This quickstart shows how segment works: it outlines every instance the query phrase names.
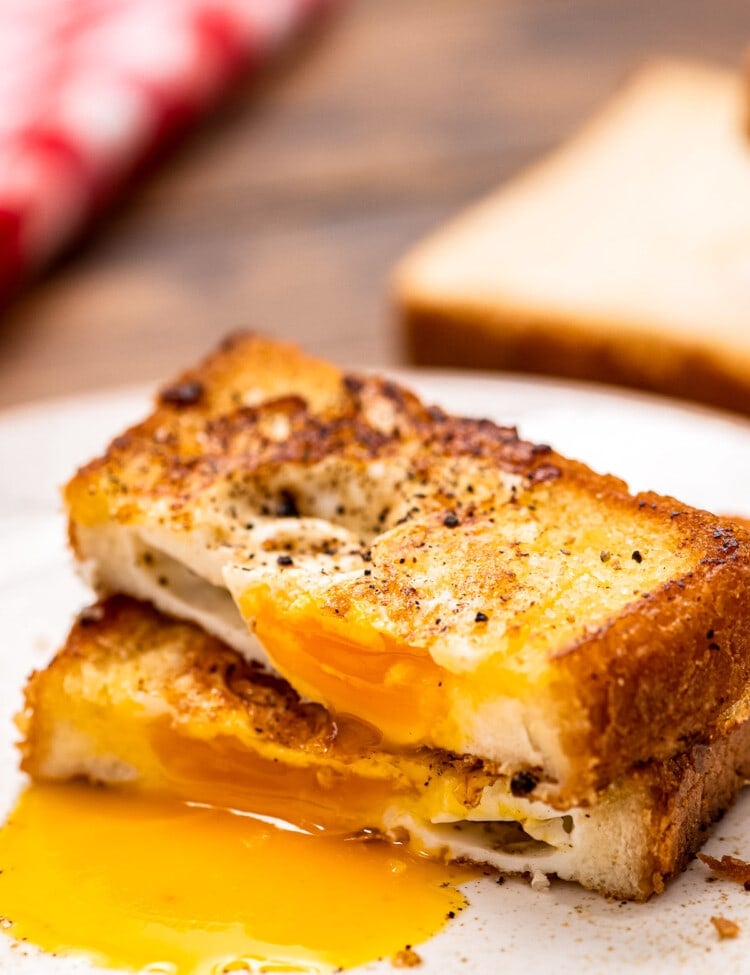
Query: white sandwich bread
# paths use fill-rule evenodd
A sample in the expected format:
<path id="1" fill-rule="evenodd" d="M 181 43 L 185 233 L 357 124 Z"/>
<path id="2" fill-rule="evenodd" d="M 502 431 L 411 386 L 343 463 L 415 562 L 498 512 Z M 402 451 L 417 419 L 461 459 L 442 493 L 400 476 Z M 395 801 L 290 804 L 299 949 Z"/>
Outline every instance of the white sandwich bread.
<path id="1" fill-rule="evenodd" d="M 746 126 L 746 98 L 740 73 L 687 62 L 663 61 L 644 68 L 602 111 L 566 144 L 415 246 L 399 265 L 394 278 L 394 293 L 411 358 L 418 364 L 506 369 L 621 383 L 748 412 L 750 408 L 750 278 L 746 272 L 750 258 L 750 146 Z"/>

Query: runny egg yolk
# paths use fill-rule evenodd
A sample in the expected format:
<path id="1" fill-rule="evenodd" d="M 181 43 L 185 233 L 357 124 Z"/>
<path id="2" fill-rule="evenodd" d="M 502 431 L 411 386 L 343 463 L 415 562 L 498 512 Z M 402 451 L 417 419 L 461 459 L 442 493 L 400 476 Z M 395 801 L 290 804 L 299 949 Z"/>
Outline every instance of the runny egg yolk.
<path id="1" fill-rule="evenodd" d="M 407 945 L 419 944 L 441 929 L 449 912 L 460 910 L 466 901 L 453 884 L 469 878 L 468 871 L 431 862 L 384 843 L 363 843 L 325 835 L 311 835 L 293 827 L 213 807 L 149 798 L 124 790 L 75 785 L 32 785 L 23 793 L 0 834 L 0 914 L 9 935 L 54 953 L 82 954 L 107 967 L 172 975 L 221 975 L 240 972 L 325 971 L 394 956 Z"/>
<path id="2" fill-rule="evenodd" d="M 437 723 L 446 720 L 446 707 L 453 676 L 436 664 L 425 649 L 399 645 L 393 639 L 365 624 L 358 626 L 349 619 L 344 626 L 337 620 L 321 615 L 314 606 L 296 612 L 280 611 L 271 594 L 258 587 L 243 594 L 237 602 L 245 619 L 253 621 L 254 631 L 276 669 L 288 678 L 301 693 L 323 703 L 334 711 L 355 714 L 374 725 L 388 742 L 413 746 L 429 741 Z"/>

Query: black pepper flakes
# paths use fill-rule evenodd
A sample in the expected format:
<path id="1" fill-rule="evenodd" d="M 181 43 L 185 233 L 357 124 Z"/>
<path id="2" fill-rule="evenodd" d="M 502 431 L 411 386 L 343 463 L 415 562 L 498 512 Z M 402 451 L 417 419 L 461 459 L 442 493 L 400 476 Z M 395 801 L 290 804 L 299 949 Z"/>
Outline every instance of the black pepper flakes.
<path id="1" fill-rule="evenodd" d="M 560 468 L 555 465 L 548 463 L 544 463 L 532 470 L 528 476 L 529 482 L 533 485 L 547 482 L 558 478 L 562 476 L 562 472 Z"/>
<path id="2" fill-rule="evenodd" d="M 297 518 L 300 516 L 295 495 L 287 489 L 283 489 L 280 493 L 279 500 L 276 507 L 275 516 L 281 518 Z"/>
<path id="3" fill-rule="evenodd" d="M 511 794 L 516 797 L 522 797 L 532 793 L 538 783 L 538 777 L 529 771 L 523 770 L 513 775 L 510 784 Z"/>
<path id="4" fill-rule="evenodd" d="M 489 617 L 484 613 L 480 611 L 475 614 L 475 623 L 484 623 L 488 622 Z"/>
<path id="5" fill-rule="evenodd" d="M 632 560 L 639 564 L 643 562 L 643 557 L 639 550 L 634 550 L 631 556 Z"/>
<path id="6" fill-rule="evenodd" d="M 280 566 L 289 566 L 293 565 L 293 558 L 289 555 L 279 555 L 277 558 L 277 564 Z"/>
<path id="7" fill-rule="evenodd" d="M 455 528 L 460 525 L 460 521 L 458 517 L 455 512 L 452 511 L 447 513 L 443 519 L 443 526 L 450 528 Z"/>
<path id="8" fill-rule="evenodd" d="M 78 615 L 77 622 L 83 627 L 92 626 L 102 621 L 105 616 L 105 611 L 103 606 L 99 604 L 95 604 L 82 610 Z"/>
<path id="9" fill-rule="evenodd" d="M 160 399 L 161 403 L 181 407 L 189 406 L 197 404 L 203 396 L 205 391 L 203 383 L 196 381 L 186 381 L 177 383 L 162 390 L 160 394 Z"/>

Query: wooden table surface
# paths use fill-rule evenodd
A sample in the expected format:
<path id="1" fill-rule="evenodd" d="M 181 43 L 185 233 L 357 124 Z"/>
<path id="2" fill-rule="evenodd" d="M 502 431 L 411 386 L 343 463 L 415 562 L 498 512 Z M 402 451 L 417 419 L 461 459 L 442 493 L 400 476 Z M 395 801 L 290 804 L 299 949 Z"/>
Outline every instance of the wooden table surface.
<path id="1" fill-rule="evenodd" d="M 302 41 L 259 82 L 248 84 L 212 120 L 202 126 L 80 246 L 5 312 L 0 323 L 0 405 L 168 375 L 197 357 L 227 331 L 247 326 L 299 341 L 309 349 L 340 362 L 368 365 L 397 364 L 402 356 L 387 293 L 388 270 L 411 243 L 567 135 L 646 58 L 675 54 L 736 65 L 750 33 L 750 5 L 744 0 L 353 0 L 342 12 Z"/>

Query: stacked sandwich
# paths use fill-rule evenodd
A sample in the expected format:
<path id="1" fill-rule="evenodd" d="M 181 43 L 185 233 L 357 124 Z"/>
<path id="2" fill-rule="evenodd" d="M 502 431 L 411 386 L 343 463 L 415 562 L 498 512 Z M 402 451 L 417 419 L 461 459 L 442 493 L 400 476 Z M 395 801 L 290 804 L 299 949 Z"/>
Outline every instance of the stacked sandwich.
<path id="1" fill-rule="evenodd" d="M 709 824 L 729 805 L 750 771 L 749 534 L 724 520 L 655 494 L 630 495 L 624 483 L 520 439 L 513 428 L 446 415 L 388 380 L 346 374 L 287 346 L 241 335 L 160 392 L 152 416 L 114 440 L 105 455 L 80 470 L 65 489 L 72 549 L 101 601 L 80 615 L 57 658 L 29 681 L 22 723 L 23 769 L 39 780 L 75 777 L 280 817 L 306 828 L 406 839 L 434 856 L 484 861 L 505 872 L 558 876 L 618 898 L 646 899 L 686 864 Z"/>

